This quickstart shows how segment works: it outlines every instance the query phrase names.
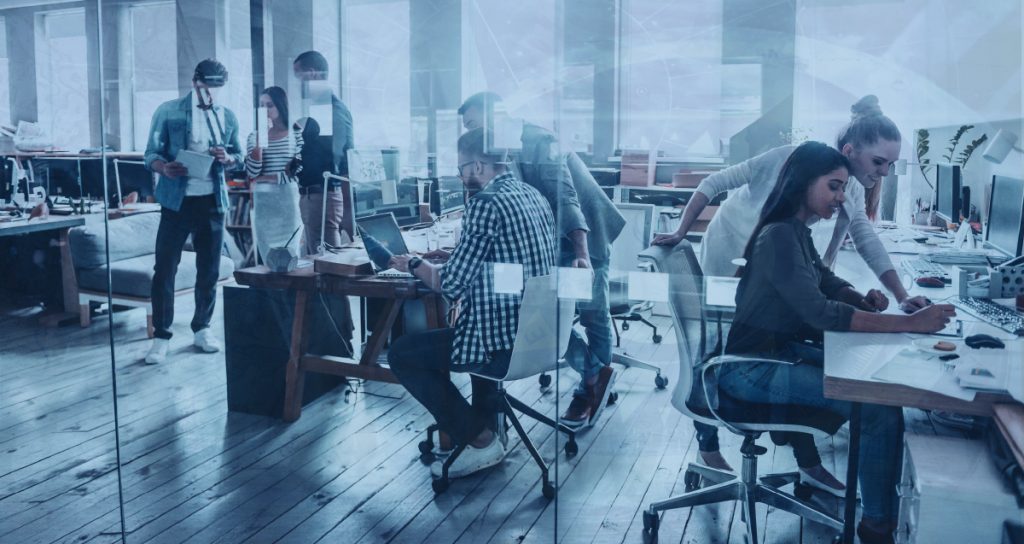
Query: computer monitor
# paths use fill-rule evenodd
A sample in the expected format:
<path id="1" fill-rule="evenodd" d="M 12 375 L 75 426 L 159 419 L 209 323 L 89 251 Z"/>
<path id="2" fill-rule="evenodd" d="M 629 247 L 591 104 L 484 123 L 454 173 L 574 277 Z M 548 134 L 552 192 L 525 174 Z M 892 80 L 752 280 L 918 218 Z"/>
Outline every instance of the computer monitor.
<path id="1" fill-rule="evenodd" d="M 987 244 L 1011 256 L 1021 255 L 1024 242 L 1024 180 L 1010 177 L 995 175 L 992 180 L 992 184 L 985 238 Z"/>
<path id="2" fill-rule="evenodd" d="M 366 217 L 387 213 L 393 214 L 400 227 L 419 223 L 418 196 L 415 180 L 411 183 L 387 180 L 372 182 L 353 182 L 351 191 L 353 211 L 356 220 Z"/>
<path id="3" fill-rule="evenodd" d="M 443 176 L 435 180 L 432 186 L 430 204 L 431 213 L 437 216 L 443 216 L 464 209 L 465 205 L 465 188 L 461 179 L 453 176 Z"/>
<path id="4" fill-rule="evenodd" d="M 936 168 L 936 205 L 935 210 L 937 215 L 948 222 L 958 222 L 960 217 L 961 176 L 960 165 L 938 164 Z"/>

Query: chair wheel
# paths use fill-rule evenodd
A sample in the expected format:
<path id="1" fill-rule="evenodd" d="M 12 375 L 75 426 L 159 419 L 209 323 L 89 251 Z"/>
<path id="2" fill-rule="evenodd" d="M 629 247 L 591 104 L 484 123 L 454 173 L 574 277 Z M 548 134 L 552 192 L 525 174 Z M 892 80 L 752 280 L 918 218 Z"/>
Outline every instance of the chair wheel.
<path id="1" fill-rule="evenodd" d="M 431 440 L 425 440 L 418 443 L 418 448 L 421 454 L 426 455 L 432 453 L 434 445 Z"/>
<path id="2" fill-rule="evenodd" d="M 616 403 L 618 399 L 618 393 L 616 392 L 611 392 L 608 397 L 607 406 L 610 406 Z"/>
<path id="3" fill-rule="evenodd" d="M 660 374 L 655 376 L 655 384 L 657 389 L 665 389 L 668 384 L 668 379 Z"/>
<path id="4" fill-rule="evenodd" d="M 539 385 L 542 389 L 546 389 L 550 386 L 552 381 L 552 377 L 549 374 L 541 373 L 538 378 Z"/>
<path id="5" fill-rule="evenodd" d="M 652 342 L 656 344 L 660 344 L 662 340 L 662 336 L 657 334 L 656 334 L 652 336 Z"/>
<path id="6" fill-rule="evenodd" d="M 660 521 L 658 514 L 647 511 L 644 511 L 643 516 L 643 527 L 645 535 L 652 537 L 656 542 Z"/>
<path id="7" fill-rule="evenodd" d="M 630 329 L 628 322 L 624 322 L 626 321 L 622 322 L 622 330 L 627 331 Z"/>
<path id="8" fill-rule="evenodd" d="M 576 440 L 572 439 L 566 443 L 564 447 L 564 451 L 567 457 L 571 458 L 578 454 L 579 449 Z"/>
<path id="9" fill-rule="evenodd" d="M 545 498 L 550 500 L 555 498 L 556 494 L 556 488 L 549 482 L 544 482 L 542 489 L 542 493 Z"/>
<path id="10" fill-rule="evenodd" d="M 449 481 L 447 479 L 440 478 L 432 480 L 432 488 L 435 494 L 442 494 L 448 489 L 449 485 Z"/>
<path id="11" fill-rule="evenodd" d="M 802 500 L 808 500 L 812 498 L 815 489 L 808 485 L 798 482 L 794 483 L 794 496 Z"/>
<path id="12" fill-rule="evenodd" d="M 686 471 L 684 475 L 684 491 L 688 493 L 696 490 L 700 488 L 702 478 L 700 474 L 696 472 L 690 471 Z"/>

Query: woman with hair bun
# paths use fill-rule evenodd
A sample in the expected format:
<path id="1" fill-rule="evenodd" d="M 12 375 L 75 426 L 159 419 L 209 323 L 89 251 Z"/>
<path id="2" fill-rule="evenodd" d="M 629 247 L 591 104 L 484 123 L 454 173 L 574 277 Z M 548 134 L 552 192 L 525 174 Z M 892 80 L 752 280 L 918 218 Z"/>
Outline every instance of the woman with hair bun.
<path id="1" fill-rule="evenodd" d="M 876 96 L 867 95 L 851 106 L 851 121 L 840 131 L 835 148 L 850 162 L 849 174 L 856 180 L 846 183 L 844 201 L 834 219 L 834 228 L 826 246 L 819 249 L 826 267 L 833 267 L 843 240 L 849 234 L 861 256 L 906 313 L 911 313 L 928 305 L 927 298 L 909 296 L 870 219 L 876 215 L 881 182 L 900 153 L 901 135 L 894 122 L 883 114 Z M 722 192 L 730 192 L 711 221 L 702 241 L 700 260 L 704 274 L 710 276 L 735 276 L 738 267 L 733 261 L 741 257 L 758 221 L 759 214 L 776 184 L 783 166 L 798 146 L 786 145 L 769 151 L 709 176 L 700 183 L 684 210 L 677 232 L 657 234 L 652 244 L 673 246 L 683 239 L 708 203 Z M 845 487 L 822 467 L 810 436 L 799 436 L 794 433 L 788 439 L 795 446 L 803 482 L 841 496 Z M 717 468 L 732 470 L 719 451 L 716 428 L 696 422 L 699 450 L 698 461 Z M 880 311 L 888 308 L 889 300 L 880 290 L 872 289 L 856 306 L 866 311 Z"/>

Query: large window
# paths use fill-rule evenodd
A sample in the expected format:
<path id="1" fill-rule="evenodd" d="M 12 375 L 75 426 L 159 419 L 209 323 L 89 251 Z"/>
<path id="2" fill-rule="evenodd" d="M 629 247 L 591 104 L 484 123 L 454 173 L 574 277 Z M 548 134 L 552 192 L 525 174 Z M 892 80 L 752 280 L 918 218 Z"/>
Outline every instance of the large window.
<path id="1" fill-rule="evenodd" d="M 561 33 L 556 32 L 555 2 L 547 0 L 522 0 L 510 2 L 496 2 L 472 0 L 463 2 L 462 59 L 464 97 L 487 89 L 502 95 L 504 104 L 510 115 L 550 129 L 554 128 L 558 57 L 556 42 Z"/>
<path id="2" fill-rule="evenodd" d="M 0 124 L 11 125 L 10 106 L 10 78 L 7 48 L 6 23 L 4 18 L 0 16 Z"/>
<path id="3" fill-rule="evenodd" d="M 343 99 L 353 113 L 357 147 L 398 147 L 405 154 L 410 148 L 411 127 L 410 68 L 410 9 L 408 0 L 369 2 L 352 0 L 344 3 L 343 22 L 343 76 L 342 87 Z"/>
<path id="4" fill-rule="evenodd" d="M 177 86 L 177 70 L 176 25 L 166 23 L 176 19 L 175 6 L 173 1 L 132 5 L 125 11 L 128 47 L 122 48 L 122 66 L 130 67 L 123 72 L 123 82 L 128 90 L 122 98 L 130 113 L 123 117 L 124 127 L 123 134 L 131 136 L 131 145 L 124 145 L 124 149 L 141 150 L 145 148 L 150 122 L 155 109 L 163 102 L 176 98 L 179 94 Z"/>
<path id="5" fill-rule="evenodd" d="M 716 156 L 721 153 L 720 140 L 731 135 L 722 131 L 722 2 L 666 2 L 662 0 L 623 0 L 621 16 L 620 103 L 619 148 L 663 151 L 666 156 Z"/>
<path id="6" fill-rule="evenodd" d="M 57 147 L 75 151 L 90 146 L 90 103 L 88 93 L 81 91 L 87 87 L 88 73 L 86 54 L 85 9 L 74 9 L 48 12 L 36 16 L 36 83 L 39 124 L 51 137 Z"/>

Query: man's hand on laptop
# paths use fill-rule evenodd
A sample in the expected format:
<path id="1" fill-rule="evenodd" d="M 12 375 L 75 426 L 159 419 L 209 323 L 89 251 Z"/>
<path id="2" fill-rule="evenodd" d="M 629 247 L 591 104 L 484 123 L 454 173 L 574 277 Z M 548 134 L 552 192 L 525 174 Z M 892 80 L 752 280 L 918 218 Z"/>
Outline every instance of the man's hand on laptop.
<path id="1" fill-rule="evenodd" d="M 434 249 L 423 254 L 422 258 L 430 262 L 435 263 L 440 263 L 445 262 L 450 259 L 451 253 L 443 249 Z"/>
<path id="2" fill-rule="evenodd" d="M 402 272 L 409 272 L 408 267 L 409 261 L 415 256 L 410 254 L 405 254 L 401 255 L 393 255 L 388 263 L 390 267 Z"/>

